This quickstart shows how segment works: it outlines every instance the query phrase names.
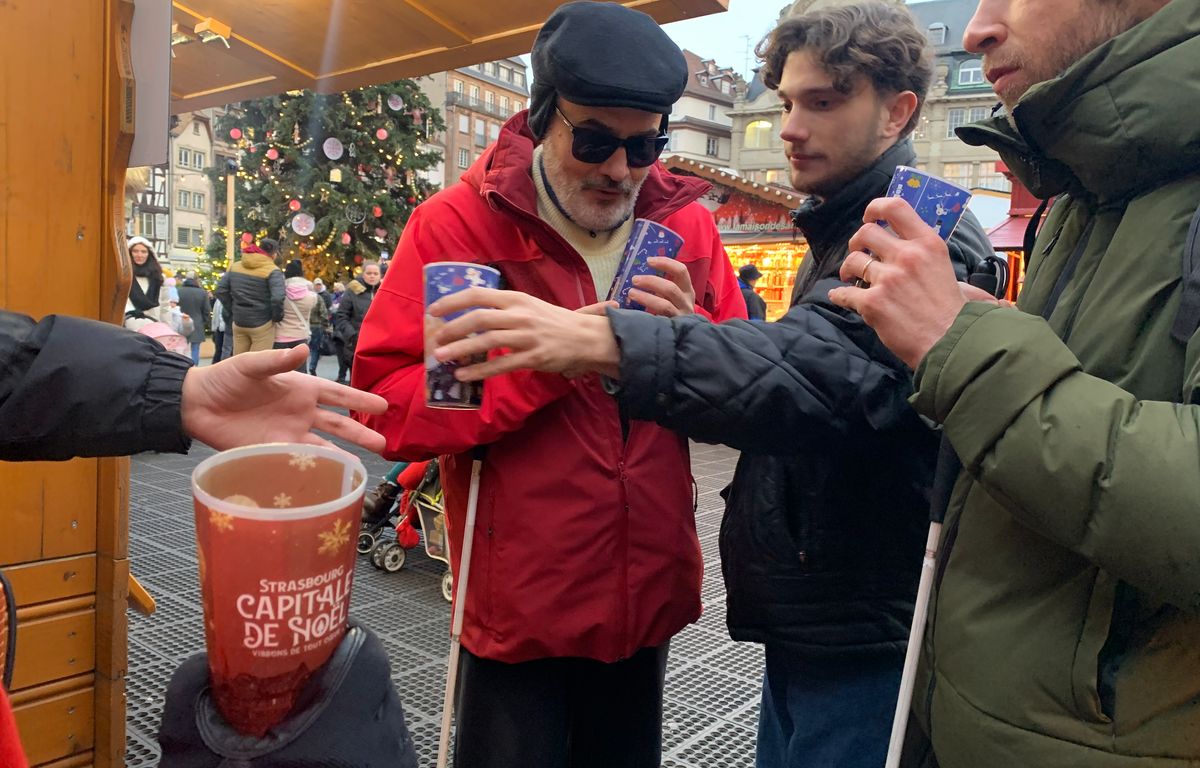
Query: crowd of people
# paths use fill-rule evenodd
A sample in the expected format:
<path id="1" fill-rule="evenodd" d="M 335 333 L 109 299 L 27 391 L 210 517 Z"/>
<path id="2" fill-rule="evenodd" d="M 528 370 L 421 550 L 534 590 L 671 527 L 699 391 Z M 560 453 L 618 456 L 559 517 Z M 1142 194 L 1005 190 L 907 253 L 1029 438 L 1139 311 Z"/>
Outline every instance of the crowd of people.
<path id="1" fill-rule="evenodd" d="M 334 354 L 338 362 L 337 383 L 348 383 L 359 331 L 384 271 L 380 264 L 368 261 L 348 283 L 334 282 L 332 290 L 326 288 L 323 278 L 306 279 L 301 260 L 282 261 L 277 240 L 269 239 L 243 245 L 236 260 L 211 293 L 203 288 L 194 270 L 179 277 L 167 277 L 149 240 L 139 236 L 128 238 L 127 247 L 134 275 L 125 309 L 125 327 L 155 338 L 169 350 L 189 353 L 194 365 L 201 363 L 201 347 L 210 329 L 213 348 L 211 364 L 240 352 L 290 348 L 306 344 L 310 355 L 297 370 L 316 376 L 320 357 Z"/>
<path id="2" fill-rule="evenodd" d="M 720 538 L 731 637 L 766 645 L 756 756 L 758 768 L 876 768 L 885 762 L 931 512 L 946 518 L 902 766 L 914 768 L 1200 765 L 1200 483 L 1195 468 L 1200 452 L 1200 122 L 1200 7 L 1192 0 L 981 0 L 964 36 L 1001 102 L 991 119 L 958 129 L 964 142 L 992 147 L 1050 212 L 1031 219 L 1028 274 L 1016 306 L 964 282 L 993 249 L 970 213 L 945 242 L 901 200 L 883 198 L 895 167 L 919 162 L 910 140 L 933 77 L 931 46 L 905 6 L 879 0 L 854 0 L 787 18 L 760 44 L 761 78 L 782 100 L 781 136 L 793 186 L 808 196 L 793 217 L 809 244 L 788 313 L 768 324 L 753 293 L 757 268 L 732 269 L 696 179 L 671 175 L 657 161 L 689 73 L 681 51 L 650 17 L 617 4 L 584 0 L 561 5 L 540 28 L 532 53 L 531 100 L 462 178 L 414 210 L 387 275 L 370 263 L 347 286 L 331 317 L 354 389 L 313 380 L 281 427 L 308 441 L 315 426 L 400 460 L 440 459 L 453 569 L 459 571 L 473 462 L 482 462 L 455 706 L 457 768 L 645 768 L 660 765 L 664 680 L 671 638 L 699 616 L 702 572 L 687 438 L 739 448 Z M 224 332 L 237 351 L 293 346 L 196 369 L 147 340 L 85 321 L 0 315 L 6 347 L 15 337 L 38 352 L 9 368 L 0 417 L 3 458 L 60 458 L 76 450 L 32 403 L 42 356 L 62 355 L 73 332 L 126 349 L 146 366 L 128 377 L 167 379 L 146 390 L 163 402 L 87 397 L 75 412 L 145 409 L 132 423 L 174 425 L 148 438 L 98 418 L 90 452 L 186 448 L 186 433 L 219 446 L 265 440 L 272 403 L 257 389 L 244 419 L 214 381 L 268 380 L 271 391 L 312 378 L 282 371 L 311 364 L 296 351 L 333 309 L 267 241 L 248 247 L 217 290 Z M 506 290 L 470 289 L 437 301 L 436 359 L 461 362 L 460 381 L 488 380 L 479 411 L 426 407 L 423 264 L 471 261 L 500 270 Z M 634 278 L 635 312 L 602 302 L 635 218 L 657 220 L 685 239 L 677 259 L 650 259 L 658 274 Z M 149 244 L 132 241 L 131 321 L 148 320 L 170 287 L 154 271 Z M 360 432 L 315 406 L 332 400 L 356 410 Z M 84 377 L 90 356 L 69 365 Z"/>

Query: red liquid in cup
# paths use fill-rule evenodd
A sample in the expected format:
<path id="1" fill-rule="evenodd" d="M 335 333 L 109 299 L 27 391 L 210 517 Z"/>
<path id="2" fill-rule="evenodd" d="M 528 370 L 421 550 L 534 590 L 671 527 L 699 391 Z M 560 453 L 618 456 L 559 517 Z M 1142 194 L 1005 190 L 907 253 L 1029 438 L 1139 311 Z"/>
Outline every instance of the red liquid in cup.
<path id="1" fill-rule="evenodd" d="M 218 709 L 232 727 L 248 735 L 261 736 L 288 715 L 306 681 L 330 656 L 345 636 L 365 479 L 362 463 L 328 449 L 296 445 L 255 446 L 226 452 L 203 462 L 194 473 L 196 528 L 212 694 Z"/>

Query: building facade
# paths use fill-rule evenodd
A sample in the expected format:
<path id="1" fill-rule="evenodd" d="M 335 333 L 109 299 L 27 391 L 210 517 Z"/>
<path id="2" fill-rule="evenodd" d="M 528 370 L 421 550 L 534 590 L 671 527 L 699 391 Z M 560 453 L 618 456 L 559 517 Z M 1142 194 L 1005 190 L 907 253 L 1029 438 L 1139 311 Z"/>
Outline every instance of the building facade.
<path id="1" fill-rule="evenodd" d="M 731 68 L 718 66 L 714 60 L 704 58 L 688 50 L 683 50 L 688 67 L 689 79 L 683 94 L 673 107 L 670 119 L 670 141 L 665 154 L 698 161 L 720 167 L 730 167 L 732 158 L 732 119 L 729 114 L 736 97 L 746 89 L 745 80 Z"/>
<path id="2" fill-rule="evenodd" d="M 955 128 L 988 118 L 998 101 L 984 76 L 981 56 L 965 51 L 962 44 L 963 33 L 975 10 L 976 0 L 927 0 L 908 7 L 918 19 L 936 53 L 934 80 L 913 139 L 922 169 L 968 188 L 1007 192 L 1011 190 L 1011 183 L 1000 170 L 998 154 L 985 147 L 971 147 L 955 136 Z"/>
<path id="3" fill-rule="evenodd" d="M 435 74 L 419 80 L 431 103 L 441 106 L 446 128 L 441 136 L 430 136 L 430 145 L 443 153 L 443 170 L 441 183 L 445 186 L 455 183 L 488 146 L 498 138 L 501 127 L 511 116 L 528 107 L 529 89 L 526 65 L 520 58 L 514 57 Z"/>

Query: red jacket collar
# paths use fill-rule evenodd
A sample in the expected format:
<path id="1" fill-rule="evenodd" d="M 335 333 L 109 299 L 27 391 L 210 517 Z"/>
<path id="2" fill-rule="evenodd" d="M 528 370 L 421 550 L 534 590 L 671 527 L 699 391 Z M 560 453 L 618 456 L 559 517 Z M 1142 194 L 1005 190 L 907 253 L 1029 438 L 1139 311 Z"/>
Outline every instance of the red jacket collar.
<path id="1" fill-rule="evenodd" d="M 536 191 L 531 174 L 533 154 L 537 141 L 527 125 L 527 111 L 522 111 L 509 119 L 502 129 L 498 138 L 462 177 L 463 181 L 478 189 L 484 198 L 496 195 L 532 215 L 536 215 L 537 208 Z M 640 191 L 634 212 L 635 217 L 660 221 L 699 198 L 711 188 L 711 184 L 699 178 L 679 176 L 670 173 L 657 162 L 651 169 Z"/>

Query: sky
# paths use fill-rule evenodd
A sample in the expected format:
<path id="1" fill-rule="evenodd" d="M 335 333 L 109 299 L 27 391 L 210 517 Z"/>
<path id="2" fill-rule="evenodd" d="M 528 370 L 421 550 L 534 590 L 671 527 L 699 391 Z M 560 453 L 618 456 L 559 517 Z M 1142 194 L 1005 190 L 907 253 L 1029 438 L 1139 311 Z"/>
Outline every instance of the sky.
<path id="1" fill-rule="evenodd" d="M 747 79 L 751 79 L 751 70 L 757 66 L 753 51 L 758 42 L 773 28 L 782 9 L 792 4 L 786 0 L 729 0 L 729 11 L 665 25 L 664 29 L 676 44 L 697 54 L 703 58 L 714 59 L 719 67 L 732 67 Z"/>

